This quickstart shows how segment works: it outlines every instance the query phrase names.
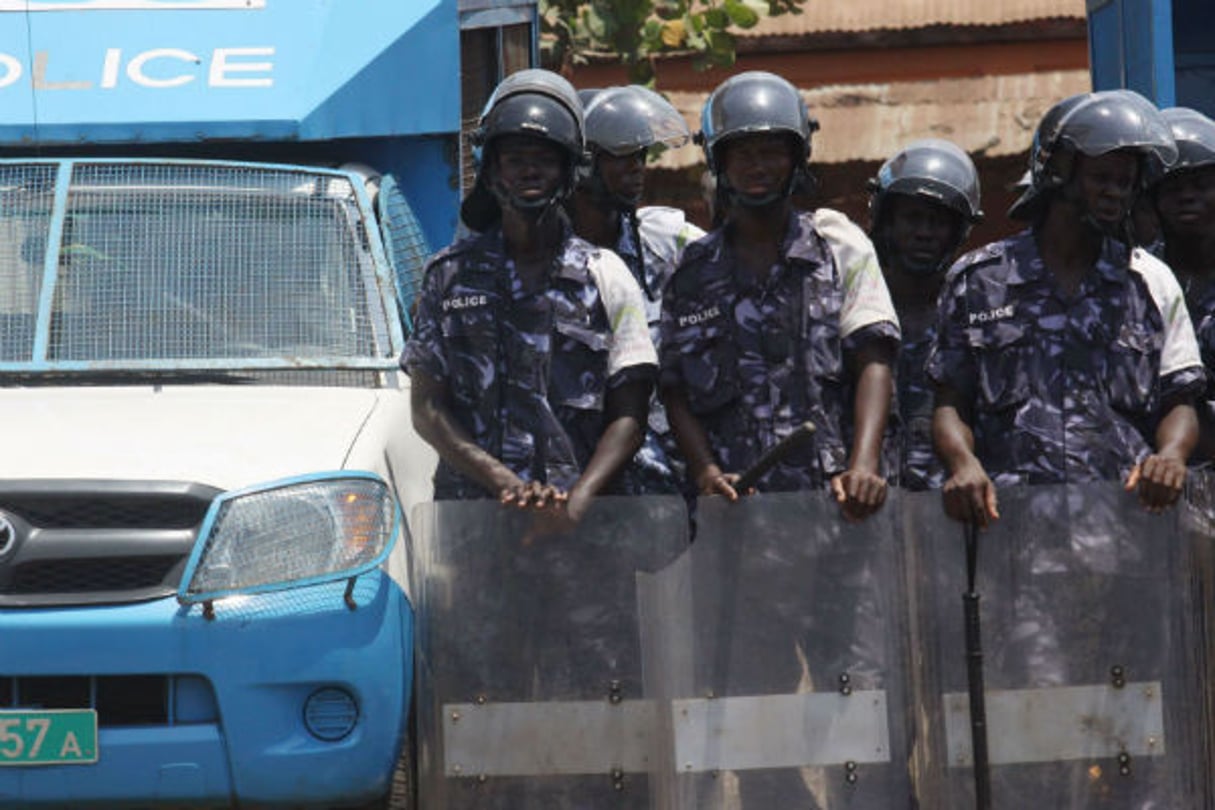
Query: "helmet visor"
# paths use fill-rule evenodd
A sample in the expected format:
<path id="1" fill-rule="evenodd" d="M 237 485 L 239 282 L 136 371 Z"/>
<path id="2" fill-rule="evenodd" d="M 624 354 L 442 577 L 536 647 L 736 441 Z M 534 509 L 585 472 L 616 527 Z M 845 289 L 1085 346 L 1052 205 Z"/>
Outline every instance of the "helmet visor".
<path id="1" fill-rule="evenodd" d="M 1116 90 L 1094 93 L 1067 113 L 1060 125 L 1060 137 L 1088 156 L 1093 157 L 1121 149 L 1133 149 L 1142 152 L 1161 168 L 1169 166 L 1176 160 L 1178 152 L 1169 126 L 1152 103 L 1133 91 Z"/>
<path id="2" fill-rule="evenodd" d="M 688 125 L 680 113 L 667 101 L 655 92 L 643 87 L 633 85 L 606 89 L 597 93 L 585 111 L 586 132 L 588 142 L 613 155 L 622 156 L 657 145 L 675 148 L 687 143 L 691 136 Z"/>

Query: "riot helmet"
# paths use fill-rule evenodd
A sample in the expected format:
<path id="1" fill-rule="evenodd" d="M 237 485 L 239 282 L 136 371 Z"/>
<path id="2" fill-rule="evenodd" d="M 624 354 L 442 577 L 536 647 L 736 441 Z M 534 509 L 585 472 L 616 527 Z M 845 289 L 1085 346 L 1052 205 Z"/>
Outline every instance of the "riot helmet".
<path id="1" fill-rule="evenodd" d="M 763 71 L 747 71 L 723 81 L 709 96 L 702 110 L 701 131 L 696 137 L 703 147 L 708 168 L 716 176 L 718 195 L 726 197 L 724 202 L 753 206 L 766 205 L 792 193 L 796 184 L 808 181 L 808 162 L 811 152 L 811 136 L 818 126 L 810 117 L 805 103 L 796 87 L 782 77 Z M 722 147 L 737 138 L 755 134 L 782 134 L 788 136 L 793 148 L 794 169 L 786 186 L 780 194 L 754 199 L 731 190 L 722 172 Z"/>
<path id="2" fill-rule="evenodd" d="M 636 84 L 598 90 L 584 111 L 586 136 L 591 162 L 581 171 L 581 184 L 597 198 L 626 210 L 632 210 L 640 201 L 641 191 L 627 192 L 622 189 L 609 189 L 600 170 L 600 159 L 603 154 L 622 158 L 662 146 L 674 148 L 686 144 L 692 135 L 682 116 L 669 102 L 653 91 Z"/>
<path id="3" fill-rule="evenodd" d="M 481 149 L 482 155 L 474 188 L 462 204 L 461 215 L 467 225 L 474 230 L 484 230 L 500 219 L 502 206 L 506 206 L 539 218 L 555 208 L 572 192 L 577 168 L 584 161 L 585 149 L 582 106 L 572 85 L 558 74 L 543 69 L 527 69 L 510 75 L 499 84 L 488 101 L 477 128 L 472 137 L 474 145 Z M 538 138 L 560 148 L 564 159 L 563 179 L 559 187 L 551 196 L 536 200 L 524 200 L 510 193 L 495 180 L 496 146 L 501 137 L 515 135 Z"/>
<path id="4" fill-rule="evenodd" d="M 577 95 L 585 113 L 586 108 L 590 105 L 596 95 L 603 91 L 601 88 L 583 88 L 577 90 Z"/>
<path id="5" fill-rule="evenodd" d="M 938 272 L 968 236 L 971 226 L 982 219 L 979 178 L 974 164 L 966 152 L 952 142 L 941 139 L 925 139 L 911 142 L 885 162 L 871 182 L 870 219 L 874 240 L 883 264 L 890 258 L 892 248 L 888 232 L 892 195 L 912 197 L 941 206 L 952 213 L 956 221 L 953 236 L 940 260 L 929 265 L 906 264 L 906 269 L 914 274 L 930 274 Z"/>
<path id="6" fill-rule="evenodd" d="M 1161 116 L 1168 125 L 1175 141 L 1178 153 L 1177 160 L 1166 170 L 1166 175 L 1181 171 L 1215 165 L 1215 121 L 1195 110 L 1182 107 L 1173 107 L 1161 111 Z"/>
<path id="7" fill-rule="evenodd" d="M 1187 240 L 1200 239 L 1204 241 L 1210 229 L 1215 208 L 1212 203 L 1212 191 L 1215 187 L 1215 122 L 1203 114 L 1189 108 L 1170 108 L 1162 111 L 1161 116 L 1169 126 L 1178 148 L 1178 159 L 1152 189 L 1150 214 L 1154 214 L 1159 227 L 1158 232 L 1166 241 L 1179 240 L 1178 244 Z"/>
<path id="8" fill-rule="evenodd" d="M 1158 179 L 1177 158 L 1177 148 L 1168 126 L 1152 103 L 1137 93 L 1127 90 L 1112 90 L 1077 95 L 1060 102 L 1045 114 L 1035 134 L 1031 152 L 1031 184 L 1009 211 L 1010 216 L 1020 219 L 1033 219 L 1041 212 L 1047 193 L 1062 187 L 1071 179 L 1077 154 L 1098 157 L 1115 151 L 1128 150 L 1135 152 L 1139 158 L 1139 187 L 1143 188 Z"/>

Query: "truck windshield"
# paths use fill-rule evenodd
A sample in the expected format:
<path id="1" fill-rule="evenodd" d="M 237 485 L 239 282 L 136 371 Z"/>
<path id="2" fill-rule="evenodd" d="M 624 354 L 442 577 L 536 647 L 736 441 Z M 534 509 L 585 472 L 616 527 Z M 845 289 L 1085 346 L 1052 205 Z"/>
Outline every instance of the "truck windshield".
<path id="1" fill-rule="evenodd" d="M 371 251 L 370 217 L 349 178 L 341 173 L 258 167 L 245 164 L 171 163 L 148 161 L 0 162 L 0 370 L 12 373 L 132 372 L 388 368 L 399 351 L 390 272 Z"/>

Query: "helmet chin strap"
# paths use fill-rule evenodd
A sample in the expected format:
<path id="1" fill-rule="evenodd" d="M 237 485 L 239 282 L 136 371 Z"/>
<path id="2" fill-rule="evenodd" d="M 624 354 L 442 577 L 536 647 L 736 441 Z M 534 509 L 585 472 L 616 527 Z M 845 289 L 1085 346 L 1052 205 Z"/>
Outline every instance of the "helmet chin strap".
<path id="1" fill-rule="evenodd" d="M 492 194 L 502 209 L 510 209 L 521 215 L 533 224 L 542 224 L 550 218 L 568 195 L 566 183 L 546 196 L 535 199 L 527 199 L 508 191 L 497 178 L 491 175 L 491 180 L 488 184 Z"/>
<path id="2" fill-rule="evenodd" d="M 774 205 L 790 198 L 803 170 L 795 167 L 781 188 L 763 195 L 752 195 L 741 193 L 731 186 L 723 173 L 718 173 L 717 178 L 718 188 L 725 194 L 727 201 L 730 205 L 737 205 L 750 209 L 760 209 Z"/>

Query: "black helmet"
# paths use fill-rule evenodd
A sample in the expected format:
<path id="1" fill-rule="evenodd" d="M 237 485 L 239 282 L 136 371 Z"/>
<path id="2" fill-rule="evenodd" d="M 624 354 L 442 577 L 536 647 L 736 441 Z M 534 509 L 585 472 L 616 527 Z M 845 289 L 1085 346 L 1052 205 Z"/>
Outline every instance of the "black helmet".
<path id="1" fill-rule="evenodd" d="M 577 90 L 577 95 L 579 100 L 582 105 L 584 112 L 597 94 L 601 92 L 601 88 L 583 88 Z"/>
<path id="2" fill-rule="evenodd" d="M 1077 152 L 1092 158 L 1126 148 L 1140 154 L 1140 185 L 1145 186 L 1158 179 L 1177 158 L 1177 148 L 1169 128 L 1154 105 L 1144 97 L 1130 90 L 1112 90 L 1078 95 L 1064 100 L 1047 112 L 1037 130 L 1031 151 L 1031 185 L 1010 209 L 1010 216 L 1020 219 L 1031 219 L 1036 215 L 1046 192 L 1064 185 L 1071 177 Z"/>
<path id="3" fill-rule="evenodd" d="M 483 150 L 475 186 L 462 205 L 461 215 L 467 225 L 474 230 L 484 230 L 500 218 L 502 205 L 543 213 L 561 202 L 572 191 L 576 169 L 584 160 L 585 150 L 582 106 L 572 85 L 558 74 L 543 69 L 527 69 L 510 75 L 499 84 L 488 101 L 477 129 L 472 135 L 473 144 Z M 565 181 L 553 196 L 542 201 L 528 202 L 512 198 L 493 184 L 487 176 L 487 167 L 492 166 L 495 143 L 505 135 L 523 135 L 541 138 L 560 147 L 566 156 Z"/>
<path id="4" fill-rule="evenodd" d="M 966 223 L 972 224 L 982 220 L 979 180 L 975 165 L 965 151 L 952 142 L 941 139 L 924 139 L 911 142 L 884 163 L 871 183 L 872 195 L 870 208 L 872 220 L 876 223 L 880 220 L 887 194 L 899 194 L 922 197 L 945 206 L 959 214 Z"/>
<path id="5" fill-rule="evenodd" d="M 982 220 L 979 177 L 973 162 L 966 152 L 952 142 L 941 139 L 924 139 L 910 142 L 884 163 L 875 178 L 871 181 L 870 219 L 876 245 L 883 255 L 889 250 L 888 239 L 884 236 L 890 195 L 901 195 L 919 198 L 938 204 L 957 214 L 959 226 L 944 258 L 945 262 L 966 239 L 972 225 Z M 925 271 L 934 272 L 942 268 L 938 265 Z"/>
<path id="6" fill-rule="evenodd" d="M 591 162 L 581 173 L 580 182 L 595 196 L 624 208 L 633 208 L 640 200 L 617 198 L 607 191 L 599 174 L 597 155 L 603 152 L 617 157 L 629 155 L 658 146 L 677 147 L 686 144 L 691 139 L 691 133 L 681 114 L 665 99 L 653 91 L 639 85 L 629 85 L 598 90 L 585 108 L 585 127 Z"/>
<path id="7" fill-rule="evenodd" d="M 1180 171 L 1215 165 L 1215 121 L 1195 110 L 1182 107 L 1173 107 L 1161 111 L 1161 116 L 1169 126 L 1178 150 L 1177 160 L 1166 170 L 1166 175 Z"/>
<path id="8" fill-rule="evenodd" d="M 691 134 L 682 116 L 666 99 L 650 89 L 637 85 L 609 88 L 599 91 L 585 109 L 586 138 L 589 146 L 618 156 L 625 155 L 660 144 L 670 147 L 682 146 L 690 140 Z"/>
<path id="9" fill-rule="evenodd" d="M 808 162 L 811 152 L 811 135 L 818 127 L 817 122 L 810 118 L 805 102 L 796 87 L 782 77 L 763 71 L 750 71 L 735 75 L 721 83 L 709 96 L 702 110 L 701 131 L 697 137 L 704 150 L 708 169 L 717 176 L 717 190 L 724 203 L 737 202 L 749 206 L 763 205 L 791 194 L 797 185 L 809 183 Z M 720 147 L 734 139 L 751 134 L 784 134 L 789 136 L 794 144 L 794 170 L 782 194 L 772 198 L 750 199 L 733 191 L 721 174 Z"/>

